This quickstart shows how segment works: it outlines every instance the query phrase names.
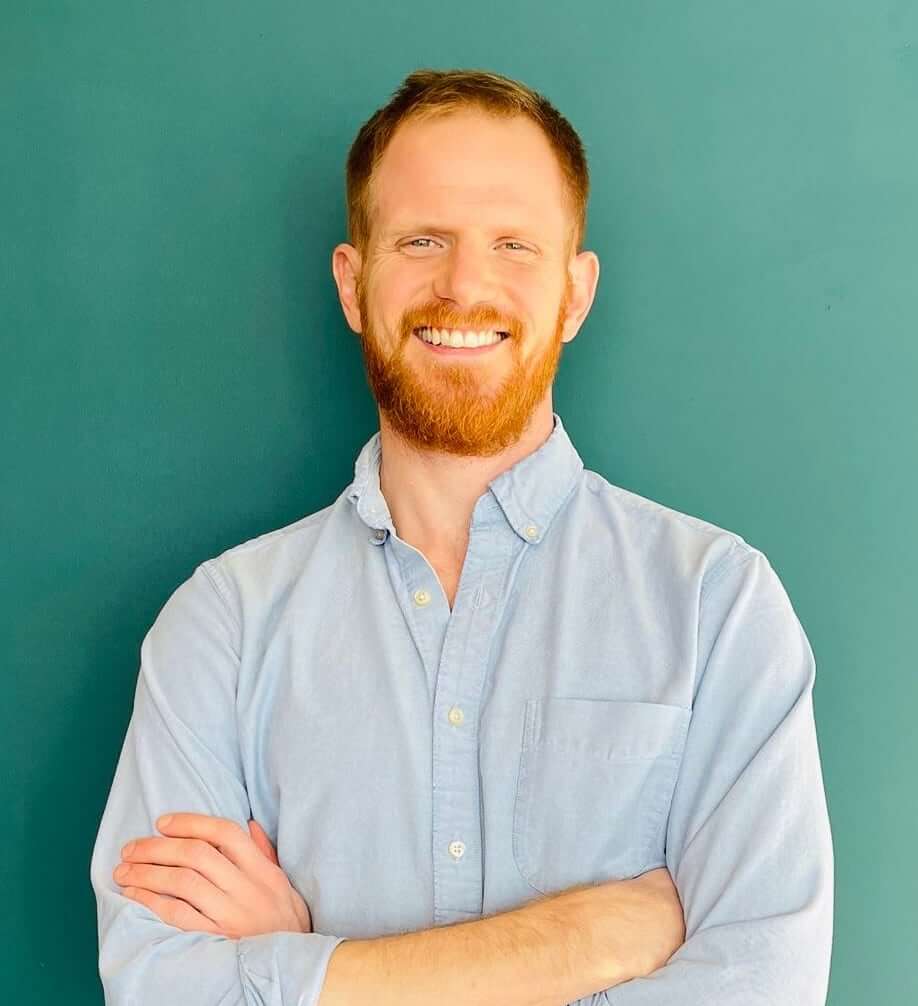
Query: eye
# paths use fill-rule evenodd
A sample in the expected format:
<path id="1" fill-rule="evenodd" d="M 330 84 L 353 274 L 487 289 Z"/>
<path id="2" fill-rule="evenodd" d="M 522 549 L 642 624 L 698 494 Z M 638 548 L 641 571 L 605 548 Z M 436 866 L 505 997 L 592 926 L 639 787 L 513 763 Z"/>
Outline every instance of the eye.
<path id="1" fill-rule="evenodd" d="M 505 245 L 503 246 L 514 245 L 517 247 L 512 250 L 532 251 L 530 249 L 519 242 L 511 240 L 508 240 L 502 243 Z"/>
<path id="2" fill-rule="evenodd" d="M 420 250 L 426 250 L 437 242 L 433 239 L 428 237 L 419 237 L 405 242 L 401 247 L 407 247 L 416 248 Z M 532 251 L 519 241 L 507 240 L 502 242 L 503 246 L 516 246 L 511 249 L 517 251 Z M 427 241 L 427 245 L 422 243 Z"/>

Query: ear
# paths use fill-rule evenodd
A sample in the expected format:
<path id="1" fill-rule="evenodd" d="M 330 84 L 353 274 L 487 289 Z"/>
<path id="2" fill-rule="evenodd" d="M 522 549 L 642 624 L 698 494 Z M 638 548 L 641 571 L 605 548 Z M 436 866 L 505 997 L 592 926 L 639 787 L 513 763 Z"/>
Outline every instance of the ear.
<path id="1" fill-rule="evenodd" d="M 332 258 L 332 270 L 342 308 L 349 327 L 356 333 L 362 332 L 363 322 L 360 311 L 357 287 L 362 267 L 362 262 L 360 254 L 355 247 L 347 243 L 341 243 L 334 248 Z"/>
<path id="2" fill-rule="evenodd" d="M 570 280 L 570 292 L 562 338 L 562 342 L 570 342 L 575 337 L 592 306 L 598 285 L 600 266 L 598 257 L 593 251 L 583 251 L 573 258 L 568 268 Z"/>

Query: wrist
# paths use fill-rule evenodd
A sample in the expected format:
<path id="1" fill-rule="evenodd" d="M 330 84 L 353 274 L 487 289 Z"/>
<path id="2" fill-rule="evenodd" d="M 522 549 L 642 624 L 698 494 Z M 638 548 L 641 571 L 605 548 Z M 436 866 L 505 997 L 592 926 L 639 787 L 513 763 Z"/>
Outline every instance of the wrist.
<path id="1" fill-rule="evenodd" d="M 634 961 L 629 958 L 627 941 L 623 939 L 622 899 L 628 895 L 622 888 L 622 881 L 607 881 L 598 884 L 584 885 L 569 889 L 556 896 L 575 921 L 571 928 L 577 933 L 578 951 L 571 963 L 576 972 L 586 975 L 595 989 L 606 989 L 631 979 L 639 973 Z"/>

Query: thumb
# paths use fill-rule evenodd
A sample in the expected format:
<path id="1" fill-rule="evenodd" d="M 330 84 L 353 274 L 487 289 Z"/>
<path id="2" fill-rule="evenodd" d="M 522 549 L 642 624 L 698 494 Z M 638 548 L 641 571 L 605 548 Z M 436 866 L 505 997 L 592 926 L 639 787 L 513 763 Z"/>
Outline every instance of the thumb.
<path id="1" fill-rule="evenodd" d="M 276 865 L 280 865 L 274 847 L 269 838 L 261 826 L 253 819 L 248 822 L 250 834 L 253 840 L 258 848 L 264 856 Z"/>

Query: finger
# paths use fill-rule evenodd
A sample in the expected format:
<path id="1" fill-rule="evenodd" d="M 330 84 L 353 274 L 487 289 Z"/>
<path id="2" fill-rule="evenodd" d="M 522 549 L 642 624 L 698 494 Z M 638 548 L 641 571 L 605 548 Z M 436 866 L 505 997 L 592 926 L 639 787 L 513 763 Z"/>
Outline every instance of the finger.
<path id="1" fill-rule="evenodd" d="M 130 887 L 137 887 L 156 894 L 179 898 L 210 919 L 224 919 L 229 902 L 226 895 L 195 871 L 179 867 L 166 867 L 141 864 L 132 864 L 124 875 L 118 878 L 118 882 Z"/>
<path id="2" fill-rule="evenodd" d="M 238 890 L 241 878 L 240 870 L 208 842 L 201 839 L 175 838 L 139 838 L 121 849 L 122 862 L 168 866 L 179 866 L 195 870 L 223 892 L 228 893 Z"/>
<path id="3" fill-rule="evenodd" d="M 264 856 L 260 853 L 248 831 L 235 821 L 224 818 L 194 813 L 179 812 L 164 816 L 172 818 L 167 822 L 161 817 L 156 823 L 158 829 L 168 837 L 198 838 L 207 841 L 249 877 L 263 875 L 265 864 Z"/>
<path id="4" fill-rule="evenodd" d="M 249 821 L 249 829 L 253 839 L 260 850 L 270 861 L 279 866 L 279 861 L 274 847 L 264 829 L 253 819 Z"/>
<path id="5" fill-rule="evenodd" d="M 123 892 L 124 896 L 145 906 L 163 921 L 177 928 L 187 931 L 198 931 L 219 934 L 221 930 L 211 920 L 183 901 L 159 895 L 151 891 L 136 887 L 126 887 Z"/>

